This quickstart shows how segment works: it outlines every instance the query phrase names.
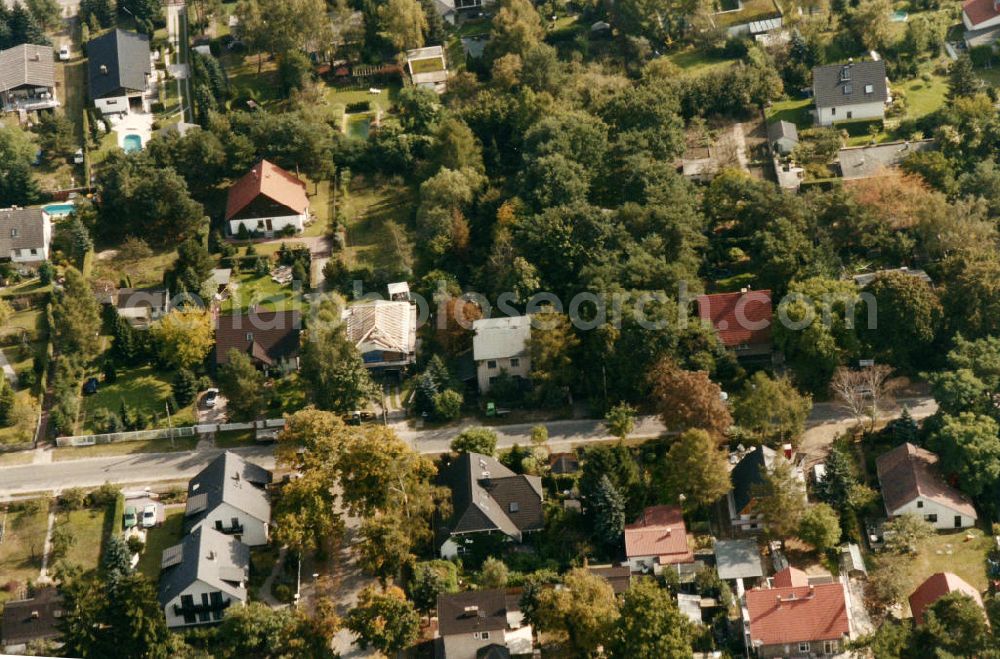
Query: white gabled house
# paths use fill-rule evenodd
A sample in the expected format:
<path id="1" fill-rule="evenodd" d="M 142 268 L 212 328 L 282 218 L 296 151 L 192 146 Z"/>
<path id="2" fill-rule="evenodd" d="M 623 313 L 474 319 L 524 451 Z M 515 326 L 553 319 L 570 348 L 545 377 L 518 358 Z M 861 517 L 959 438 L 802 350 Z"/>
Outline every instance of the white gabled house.
<path id="1" fill-rule="evenodd" d="M 821 126 L 829 126 L 842 121 L 880 119 L 884 118 L 886 105 L 890 100 L 885 61 L 879 60 L 820 66 L 813 68 L 813 91 L 817 123 Z"/>
<path id="2" fill-rule="evenodd" d="M 41 209 L 14 208 L 0 209 L 0 260 L 9 260 L 14 263 L 39 263 L 48 259 L 52 232 L 50 215 Z"/>
<path id="3" fill-rule="evenodd" d="M 911 444 L 905 443 L 878 457 L 876 463 L 878 476 L 881 487 L 887 515 L 891 517 L 907 514 L 917 515 L 939 530 L 973 527 L 977 519 L 977 513 L 970 500 L 964 495 L 946 483 L 937 472 L 938 455 Z"/>

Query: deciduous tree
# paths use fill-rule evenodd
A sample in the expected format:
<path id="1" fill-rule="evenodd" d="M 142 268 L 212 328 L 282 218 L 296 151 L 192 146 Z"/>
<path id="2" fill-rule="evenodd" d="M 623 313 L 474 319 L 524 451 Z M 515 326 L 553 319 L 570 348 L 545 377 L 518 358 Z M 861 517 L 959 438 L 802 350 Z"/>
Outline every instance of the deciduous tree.
<path id="1" fill-rule="evenodd" d="M 345 620 L 346 627 L 357 636 L 359 645 L 363 649 L 371 647 L 385 654 L 395 654 L 410 646 L 418 637 L 420 622 L 419 614 L 399 587 L 390 586 L 381 591 L 370 586 L 361 591 L 357 606 L 349 611 Z"/>
<path id="2" fill-rule="evenodd" d="M 497 444 L 497 433 L 491 429 L 479 427 L 469 428 L 460 433 L 456 438 L 452 440 L 450 447 L 453 452 L 460 453 L 478 453 L 490 456 L 495 456 Z"/>
<path id="3" fill-rule="evenodd" d="M 585 568 L 575 568 L 566 574 L 561 589 L 545 589 L 537 595 L 537 603 L 532 615 L 532 621 L 539 631 L 551 634 L 562 642 L 570 656 L 585 657 L 593 655 L 599 646 L 607 643 L 619 618 L 619 612 L 614 593 L 609 583 L 601 577 L 591 573 Z"/>
<path id="4" fill-rule="evenodd" d="M 841 536 L 840 521 L 838 516 L 832 507 L 824 503 L 811 505 L 802 515 L 797 533 L 798 537 L 813 546 L 818 551 L 822 552 L 832 548 L 839 542 Z"/>
<path id="5" fill-rule="evenodd" d="M 669 429 L 702 429 L 709 433 L 718 441 L 722 441 L 732 425 L 732 418 L 726 404 L 723 400 L 721 388 L 711 380 L 706 371 L 684 371 L 672 359 L 664 358 L 654 366 L 648 377 L 653 390 L 653 401 L 665 426 Z"/>
<path id="6" fill-rule="evenodd" d="M 428 23 L 423 8 L 418 0 L 390 0 L 378 9 L 378 13 L 381 25 L 381 35 L 399 51 L 419 48 L 424 45 L 424 36 L 428 29 Z"/>
<path id="7" fill-rule="evenodd" d="M 718 448 L 717 441 L 704 430 L 693 429 L 685 432 L 678 437 L 671 446 L 665 460 L 666 481 L 673 497 L 682 494 L 695 506 L 707 506 L 717 501 L 728 492 L 731 487 L 728 464 L 726 454 Z"/>
<path id="8" fill-rule="evenodd" d="M 156 322 L 150 330 L 157 347 L 161 360 L 178 368 L 193 368 L 199 366 L 205 359 L 214 346 L 214 335 L 213 318 L 208 311 L 195 308 L 173 310 Z"/>
<path id="9" fill-rule="evenodd" d="M 793 535 L 798 531 L 802 517 L 806 509 L 806 500 L 804 484 L 795 475 L 791 463 L 781 454 L 777 452 L 769 471 L 764 475 L 761 483 L 752 489 L 754 500 L 754 513 L 759 514 L 765 525 L 768 533 L 777 538 L 783 540 Z"/>
<path id="10" fill-rule="evenodd" d="M 737 424 L 752 433 L 757 439 L 773 447 L 786 442 L 796 443 L 805 427 L 805 422 L 812 407 L 811 397 L 799 393 L 787 377 L 772 378 L 763 371 L 758 371 L 745 383 L 743 391 L 733 401 L 733 415 Z"/>
<path id="11" fill-rule="evenodd" d="M 227 409 L 234 420 L 256 420 L 263 410 L 265 405 L 264 394 L 265 377 L 257 368 L 247 353 L 231 348 L 228 354 L 226 363 L 219 368 L 218 378 L 220 390 L 227 400 Z"/>
<path id="12" fill-rule="evenodd" d="M 668 657 L 680 659 L 692 657 L 693 625 L 679 610 L 673 594 L 650 578 L 641 578 L 625 592 L 621 607 L 621 615 L 616 623 L 609 649 L 610 656 L 614 658 L 651 657 Z"/>
<path id="13" fill-rule="evenodd" d="M 74 268 L 70 267 L 65 270 L 65 281 L 63 287 L 54 293 L 53 312 L 53 342 L 57 351 L 64 354 L 77 356 L 86 361 L 96 357 L 100 349 L 99 333 L 101 325 L 100 311 L 97 300 L 82 274 Z"/>

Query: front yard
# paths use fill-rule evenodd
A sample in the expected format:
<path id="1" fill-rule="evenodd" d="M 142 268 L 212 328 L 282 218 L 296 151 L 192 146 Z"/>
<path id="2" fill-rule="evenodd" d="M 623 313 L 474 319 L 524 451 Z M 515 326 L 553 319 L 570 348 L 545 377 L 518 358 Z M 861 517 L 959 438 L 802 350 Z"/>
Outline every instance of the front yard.
<path id="1" fill-rule="evenodd" d="M 954 573 L 981 592 L 985 591 L 988 585 L 985 569 L 985 558 L 987 552 L 993 544 L 991 537 L 979 529 L 967 529 L 958 531 L 934 534 L 920 543 L 918 555 L 902 560 L 906 570 L 908 587 L 905 592 L 912 592 L 931 575 L 945 571 Z M 967 541 L 966 534 L 972 535 L 973 539 Z M 908 604 L 903 604 L 908 613 Z"/>
<path id="2" fill-rule="evenodd" d="M 155 583 L 158 579 L 163 550 L 180 542 L 183 536 L 184 507 L 175 507 L 167 510 L 165 520 L 162 526 L 148 529 L 146 533 L 146 543 L 138 563 L 137 570 Z"/>
<path id="3" fill-rule="evenodd" d="M 8 584 L 19 588 L 24 586 L 27 581 L 37 579 L 41 565 L 42 554 L 46 536 L 49 500 L 39 500 L 40 505 L 28 504 L 28 509 L 8 512 L 6 508 L 0 512 L 1 525 L 3 529 L 2 540 L 0 544 L 0 598 L 0 604 L 16 597 L 20 593 L 8 589 Z"/>
<path id="4" fill-rule="evenodd" d="M 119 414 L 123 404 L 156 420 L 152 427 L 167 427 L 166 404 L 172 394 L 171 385 L 172 373 L 157 372 L 151 365 L 120 371 L 114 383 L 102 382 L 96 394 L 83 397 L 81 417 L 78 421 L 78 430 L 83 433 L 100 433 L 105 430 L 94 426 L 94 418 L 98 410 L 104 409 L 109 412 Z M 174 427 L 193 425 L 196 421 L 196 414 L 192 404 L 172 413 L 171 420 Z"/>
<path id="5" fill-rule="evenodd" d="M 95 569 L 99 564 L 105 531 L 106 517 L 112 514 L 114 506 L 108 506 L 103 508 L 86 508 L 78 510 L 58 512 L 56 522 L 53 533 L 60 529 L 67 531 L 73 536 L 73 542 L 62 559 L 65 563 L 78 565 L 85 571 Z"/>

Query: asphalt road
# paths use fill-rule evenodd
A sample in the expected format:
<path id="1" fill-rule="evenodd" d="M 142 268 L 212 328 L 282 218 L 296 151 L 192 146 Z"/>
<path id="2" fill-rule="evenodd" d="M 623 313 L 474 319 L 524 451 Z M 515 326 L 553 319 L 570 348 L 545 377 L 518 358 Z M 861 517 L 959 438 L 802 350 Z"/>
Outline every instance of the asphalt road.
<path id="1" fill-rule="evenodd" d="M 39 464 L 18 465 L 0 468 L 0 498 L 25 493 L 72 487 L 94 487 L 107 482 L 136 485 L 189 478 L 202 469 L 222 449 L 206 449 L 193 452 L 136 454 L 123 456 L 88 458 Z M 832 403 L 819 403 L 814 406 L 801 449 L 818 459 L 823 455 L 834 435 L 849 426 L 853 419 L 839 406 Z M 550 422 L 545 424 L 549 431 L 549 444 L 553 450 L 568 450 L 574 445 L 613 440 L 600 420 L 585 419 Z M 464 428 L 474 425 L 470 423 L 464 426 L 418 431 L 398 427 L 399 435 L 422 453 L 435 454 L 446 452 L 452 438 Z M 498 448 L 508 448 L 515 443 L 530 445 L 530 431 L 535 424 L 512 424 L 493 427 L 498 435 Z M 275 462 L 269 446 L 256 446 L 234 450 L 242 455 L 266 468 L 273 468 Z M 657 417 L 645 416 L 638 419 L 632 436 L 637 438 L 654 437 L 665 431 Z M 926 398 L 903 399 L 898 403 L 908 405 L 916 418 L 927 416 L 937 408 L 932 399 Z"/>

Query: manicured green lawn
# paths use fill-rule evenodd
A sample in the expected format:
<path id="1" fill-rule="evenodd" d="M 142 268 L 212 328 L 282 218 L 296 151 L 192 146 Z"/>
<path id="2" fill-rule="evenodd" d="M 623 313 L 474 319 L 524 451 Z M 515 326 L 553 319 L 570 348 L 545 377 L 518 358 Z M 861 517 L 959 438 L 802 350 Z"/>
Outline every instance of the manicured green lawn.
<path id="1" fill-rule="evenodd" d="M 904 591 L 909 593 L 916 589 L 926 578 L 938 572 L 948 571 L 956 574 L 981 592 L 987 588 L 987 579 L 985 569 L 985 561 L 986 551 L 992 546 L 991 538 L 978 529 L 967 530 L 935 534 L 920 543 L 920 551 L 916 556 L 903 559 L 909 585 Z M 970 541 L 964 540 L 967 533 L 974 534 L 974 539 Z M 904 608 L 908 609 L 908 605 L 904 601 Z"/>
<path id="2" fill-rule="evenodd" d="M 735 62 L 734 60 L 718 57 L 699 49 L 693 48 L 689 48 L 666 55 L 667 59 L 688 73 L 698 74 L 717 68 L 725 67 Z"/>
<path id="3" fill-rule="evenodd" d="M 5 513 L 0 510 L 0 518 L 5 518 L 5 529 L 3 541 L 0 545 L 0 582 L 18 581 L 22 588 L 28 579 L 35 580 L 39 575 L 46 533 L 49 500 L 45 499 L 37 512 L 15 512 Z M 0 589 L 0 603 L 13 598 L 16 594 Z"/>
<path id="4" fill-rule="evenodd" d="M 328 229 L 331 210 L 330 187 L 330 181 L 320 181 L 317 185 L 307 180 L 306 182 L 311 213 L 315 216 L 315 220 L 307 227 L 301 235 L 305 236 L 316 237 L 324 235 Z"/>
<path id="5" fill-rule="evenodd" d="M 940 109 L 945 104 L 948 85 L 945 76 L 932 75 L 930 81 L 926 82 L 919 78 L 907 81 L 902 84 L 907 100 L 907 118 L 917 119 Z"/>
<path id="6" fill-rule="evenodd" d="M 765 113 L 768 123 L 775 122 L 781 120 L 788 121 L 796 124 L 797 128 L 807 128 L 811 126 L 813 122 L 811 111 L 812 107 L 812 99 L 806 98 L 781 101 L 776 102 L 766 109 Z"/>
<path id="7" fill-rule="evenodd" d="M 347 105 L 368 101 L 373 111 L 380 108 L 385 112 L 396 104 L 399 92 L 401 88 L 399 85 L 390 85 L 385 87 L 381 87 L 381 94 L 373 94 L 367 89 L 341 89 L 334 87 L 327 87 L 325 93 L 326 100 L 333 106 L 342 105 L 345 109 Z"/>
<path id="8" fill-rule="evenodd" d="M 222 56 L 221 61 L 228 75 L 232 99 L 251 98 L 262 105 L 280 98 L 280 87 L 278 83 L 277 66 L 276 62 L 264 59 L 261 63 L 261 69 L 258 73 L 258 59 L 257 55 L 245 57 L 241 54 L 227 53 Z M 245 110 L 249 109 L 244 105 L 238 107 L 232 105 L 232 109 Z"/>
<path id="9" fill-rule="evenodd" d="M 90 423 L 95 411 L 102 408 L 118 413 L 123 403 L 147 414 L 155 414 L 160 421 L 154 427 L 167 427 L 165 404 L 171 393 L 172 373 L 158 372 L 149 365 L 119 372 L 115 383 L 101 383 L 97 393 L 83 398 L 83 408 L 78 426 L 82 432 L 100 432 Z M 172 424 L 176 427 L 194 424 L 195 418 L 193 407 L 189 406 L 172 415 Z"/>
<path id="10" fill-rule="evenodd" d="M 28 294 L 41 292 L 43 291 L 48 292 L 52 290 L 52 284 L 42 285 L 40 279 L 36 278 L 18 284 L 14 286 L 7 287 L 0 289 L 0 297 L 16 297 Z"/>
<path id="11" fill-rule="evenodd" d="M 93 445 L 92 446 L 55 448 L 53 452 L 53 461 L 60 461 L 99 457 L 145 453 L 158 453 L 188 451 L 194 450 L 197 444 L 198 438 L 194 437 L 173 438 L 173 444 L 169 438 Z"/>
<path id="12" fill-rule="evenodd" d="M 68 528 L 76 540 L 68 551 L 64 559 L 68 563 L 79 565 L 86 571 L 97 567 L 99 563 L 104 531 L 105 517 L 111 513 L 112 507 L 89 509 L 61 512 L 57 515 L 56 528 Z"/>
<path id="13" fill-rule="evenodd" d="M 291 284 L 278 284 L 272 280 L 270 274 L 259 276 L 252 274 L 243 274 L 238 277 L 239 286 L 230 298 L 226 300 L 222 306 L 222 313 L 230 313 L 234 311 L 243 311 L 255 306 L 269 310 L 290 310 L 302 308 L 301 294 L 296 293 L 293 289 Z M 263 249 L 258 249 L 258 253 L 263 253 Z"/>
<path id="14" fill-rule="evenodd" d="M 158 579 L 163 550 L 176 544 L 183 538 L 184 507 L 167 509 L 164 525 L 147 530 L 145 547 L 140 557 L 137 570 L 155 583 Z"/>

